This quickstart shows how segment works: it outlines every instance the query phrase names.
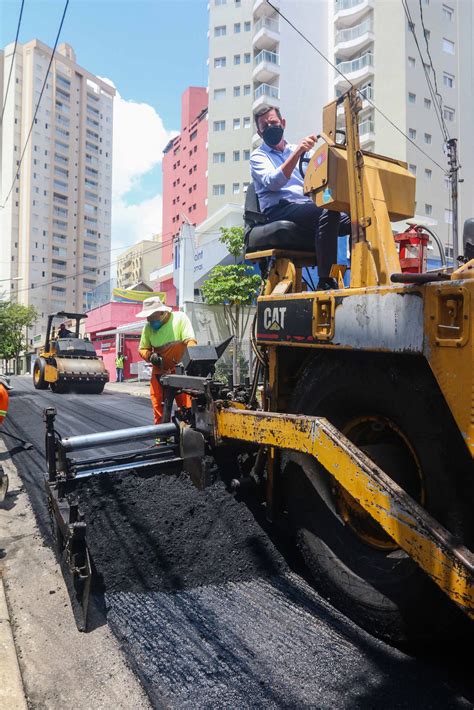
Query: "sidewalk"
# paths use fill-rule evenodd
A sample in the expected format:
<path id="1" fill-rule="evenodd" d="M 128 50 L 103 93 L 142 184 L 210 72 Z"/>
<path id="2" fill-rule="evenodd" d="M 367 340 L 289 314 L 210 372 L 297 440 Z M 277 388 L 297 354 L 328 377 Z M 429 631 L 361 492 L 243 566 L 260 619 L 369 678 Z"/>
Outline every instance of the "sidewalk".
<path id="1" fill-rule="evenodd" d="M 11 621 L 7 604 L 2 576 L 0 571 L 0 707 L 12 710 L 27 710 L 27 705 L 13 635 Z"/>
<path id="2" fill-rule="evenodd" d="M 122 382 L 108 382 L 105 386 L 105 393 L 123 393 L 135 396 L 145 397 L 150 398 L 150 386 L 149 381 L 126 381 Z"/>

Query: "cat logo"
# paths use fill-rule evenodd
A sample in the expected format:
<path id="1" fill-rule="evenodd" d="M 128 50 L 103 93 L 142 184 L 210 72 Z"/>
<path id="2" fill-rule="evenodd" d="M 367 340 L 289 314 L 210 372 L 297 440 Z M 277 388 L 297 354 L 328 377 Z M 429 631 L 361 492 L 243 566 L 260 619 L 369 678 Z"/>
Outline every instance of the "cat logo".
<path id="1" fill-rule="evenodd" d="M 285 316 L 287 308 L 285 307 L 268 307 L 264 309 L 263 316 L 263 322 L 265 330 L 272 330 L 277 331 L 283 329 L 285 324 Z"/>

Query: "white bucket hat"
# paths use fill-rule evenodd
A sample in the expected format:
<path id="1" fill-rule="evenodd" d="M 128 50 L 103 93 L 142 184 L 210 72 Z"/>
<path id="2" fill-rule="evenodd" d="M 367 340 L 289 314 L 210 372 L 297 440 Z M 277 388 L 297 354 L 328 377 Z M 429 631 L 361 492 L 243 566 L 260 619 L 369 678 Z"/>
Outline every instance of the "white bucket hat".
<path id="1" fill-rule="evenodd" d="M 172 308 L 165 305 L 159 296 L 151 296 L 153 297 L 146 298 L 143 302 L 143 310 L 136 314 L 136 318 L 147 318 L 157 312 L 171 312 Z"/>

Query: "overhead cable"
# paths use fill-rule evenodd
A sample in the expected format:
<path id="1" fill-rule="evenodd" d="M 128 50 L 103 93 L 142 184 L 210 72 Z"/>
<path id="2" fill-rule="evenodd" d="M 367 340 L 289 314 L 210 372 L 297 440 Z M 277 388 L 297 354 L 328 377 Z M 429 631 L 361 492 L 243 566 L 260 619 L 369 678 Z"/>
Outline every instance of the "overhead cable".
<path id="1" fill-rule="evenodd" d="M 33 118 L 15 174 L 11 187 L 3 203 L 2 208 L 5 208 L 7 202 L 13 190 L 16 181 L 19 176 L 22 162 L 35 124 L 36 118 L 47 82 L 52 63 L 54 58 L 60 35 L 66 14 L 69 3 L 69 0 L 66 1 L 56 38 L 46 73 L 43 83 L 38 101 Z"/>
<path id="2" fill-rule="evenodd" d="M 19 17 L 17 27 L 13 51 L 8 79 L 6 89 L 0 121 L 0 124 L 2 124 L 7 101 L 7 100 L 12 73 L 15 58 L 22 17 L 24 5 L 24 0 L 22 0 L 21 5 Z"/>

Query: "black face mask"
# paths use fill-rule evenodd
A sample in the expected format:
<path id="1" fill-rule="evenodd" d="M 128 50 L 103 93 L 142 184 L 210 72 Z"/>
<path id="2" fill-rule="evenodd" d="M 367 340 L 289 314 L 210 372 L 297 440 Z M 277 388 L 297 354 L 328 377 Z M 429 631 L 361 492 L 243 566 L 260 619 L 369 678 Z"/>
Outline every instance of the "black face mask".
<path id="1" fill-rule="evenodd" d="M 279 144 L 282 139 L 284 131 L 283 127 L 280 125 L 270 125 L 265 128 L 262 133 L 263 140 L 268 146 L 273 147 Z"/>

